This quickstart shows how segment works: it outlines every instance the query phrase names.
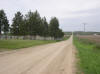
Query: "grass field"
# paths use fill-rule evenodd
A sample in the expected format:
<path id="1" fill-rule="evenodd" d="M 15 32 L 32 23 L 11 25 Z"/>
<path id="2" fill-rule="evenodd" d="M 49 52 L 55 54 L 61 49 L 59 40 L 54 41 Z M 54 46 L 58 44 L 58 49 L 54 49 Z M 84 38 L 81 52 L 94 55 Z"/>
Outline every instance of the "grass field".
<path id="1" fill-rule="evenodd" d="M 86 32 L 80 31 L 76 31 L 75 33 L 74 31 L 74 35 L 78 35 L 76 34 L 81 35 L 94 35 L 95 34 L 100 35 L 100 32 Z"/>
<path id="2" fill-rule="evenodd" d="M 80 38 L 82 37 L 74 37 L 74 43 L 78 51 L 78 56 L 79 60 L 78 64 L 79 72 L 77 73 L 82 74 L 100 74 L 100 44 L 95 41 L 92 39 L 94 37 L 87 37 L 87 40 L 85 36 L 85 39 L 84 37 Z M 96 37 L 95 38 L 96 40 Z"/>
<path id="3" fill-rule="evenodd" d="M 58 42 L 59 40 L 0 40 L 0 51 L 4 51 L 4 50 L 15 50 L 15 49 L 19 49 L 19 48 L 26 48 L 26 47 L 36 46 L 36 45 L 48 44 L 48 43 Z M 70 36 L 64 37 L 64 39 L 63 40 L 67 40 Z M 61 40 L 60 41 L 61 41 Z"/>
<path id="4" fill-rule="evenodd" d="M 100 35 L 79 35 L 78 38 L 83 39 L 88 39 L 88 40 L 96 43 L 100 43 Z"/>
<path id="5" fill-rule="evenodd" d="M 54 40 L 0 40 L 0 51 L 5 50 L 10 50 L 14 49 L 23 48 L 34 46 L 44 44 L 55 42 L 57 41 Z"/>

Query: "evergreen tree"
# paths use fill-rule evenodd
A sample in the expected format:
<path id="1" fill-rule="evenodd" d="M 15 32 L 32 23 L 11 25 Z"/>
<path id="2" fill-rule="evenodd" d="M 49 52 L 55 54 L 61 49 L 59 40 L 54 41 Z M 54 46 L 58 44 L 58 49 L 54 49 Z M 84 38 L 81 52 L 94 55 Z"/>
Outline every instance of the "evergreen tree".
<path id="1" fill-rule="evenodd" d="M 22 35 L 28 35 L 28 23 L 26 19 L 24 17 L 23 22 L 24 23 L 20 26 L 21 34 Z"/>
<path id="2" fill-rule="evenodd" d="M 59 38 L 63 37 L 63 33 L 62 30 L 59 29 L 59 22 L 57 18 L 56 17 L 52 17 L 54 18 L 51 18 L 49 26 L 49 32 L 50 36 L 56 38 L 54 39 Z"/>
<path id="3" fill-rule="evenodd" d="M 22 16 L 21 12 L 17 12 L 15 15 L 14 19 L 13 17 L 13 22 L 11 28 L 11 33 L 14 35 L 22 35 L 22 31 L 23 21 L 23 14 Z"/>
<path id="4" fill-rule="evenodd" d="M 5 10 L 0 10 L 0 35 L 3 30 L 4 35 L 5 33 L 6 35 L 8 31 L 9 33 L 9 23 L 7 19 L 7 17 L 4 11 Z"/>
<path id="5" fill-rule="evenodd" d="M 35 36 L 40 34 L 40 28 L 41 22 L 41 18 L 38 12 L 37 11 L 33 12 L 29 11 L 31 12 L 28 12 L 28 14 L 26 16 L 28 27 L 28 34 L 30 35 L 34 35 Z"/>
<path id="6" fill-rule="evenodd" d="M 51 37 L 57 38 L 57 32 L 59 29 L 59 23 L 57 18 L 55 17 L 53 18 L 51 18 L 49 26 L 49 33 Z"/>
<path id="7" fill-rule="evenodd" d="M 45 17 L 41 19 L 40 14 L 39 15 L 38 11 L 33 12 L 29 11 L 28 14 L 27 13 L 23 19 L 23 15 L 20 13 L 22 12 L 18 12 L 16 13 L 14 19 L 13 17 L 13 22 L 11 28 L 11 33 L 14 35 L 31 35 L 36 36 L 37 35 L 45 37 L 50 36 L 56 38 L 54 39 L 59 38 L 63 37 L 64 34 L 60 28 L 59 30 L 59 22 L 57 18 L 55 17 L 51 18 L 50 23 L 48 26 L 48 22 L 47 22 Z"/>
<path id="8" fill-rule="evenodd" d="M 61 38 L 65 35 L 64 34 L 60 28 L 57 32 L 57 38 Z"/>
<path id="9" fill-rule="evenodd" d="M 47 22 L 45 17 L 43 18 L 42 18 L 41 22 L 42 20 L 41 31 L 42 33 L 41 34 L 42 36 L 47 37 L 48 35 L 48 22 Z"/>

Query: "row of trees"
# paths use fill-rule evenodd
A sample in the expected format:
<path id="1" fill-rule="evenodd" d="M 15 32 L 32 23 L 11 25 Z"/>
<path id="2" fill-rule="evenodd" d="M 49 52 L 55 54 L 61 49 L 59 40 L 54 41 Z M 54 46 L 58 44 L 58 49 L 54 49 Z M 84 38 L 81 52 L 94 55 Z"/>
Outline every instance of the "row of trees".
<path id="1" fill-rule="evenodd" d="M 16 36 L 22 35 L 26 36 L 25 35 L 37 36 L 37 35 L 41 36 L 46 37 L 50 36 L 55 38 L 59 38 L 63 37 L 64 34 L 60 28 L 59 30 L 59 22 L 57 18 L 55 17 L 51 18 L 49 25 L 45 17 L 41 18 L 39 13 L 38 12 L 38 11 L 33 12 L 29 11 L 24 17 L 23 14 L 21 12 L 17 12 L 14 17 L 12 21 L 12 24 L 10 28 L 9 25 L 9 20 L 8 22 L 7 17 L 4 11 L 5 10 L 0 10 L 0 35 L 2 31 L 4 34 L 11 33 L 13 35 L 18 35 Z"/>

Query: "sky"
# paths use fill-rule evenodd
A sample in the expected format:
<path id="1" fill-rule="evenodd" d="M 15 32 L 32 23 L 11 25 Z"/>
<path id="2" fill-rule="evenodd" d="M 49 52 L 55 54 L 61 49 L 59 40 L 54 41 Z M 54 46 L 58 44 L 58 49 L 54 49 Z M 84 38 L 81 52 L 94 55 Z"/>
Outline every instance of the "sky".
<path id="1" fill-rule="evenodd" d="M 30 10 L 34 12 L 36 10 L 40 13 L 41 17 L 44 17 L 44 15 L 47 19 L 47 21 L 50 21 L 51 17 L 55 17 L 54 16 L 58 18 L 59 20 L 60 28 L 64 31 L 82 31 L 84 30 L 84 26 L 83 23 L 86 23 L 86 31 L 93 31 L 100 32 L 100 0 L 0 0 L 0 9 L 4 9 L 5 12 L 7 16 L 9 21 L 10 21 L 10 25 L 12 23 L 12 19 L 13 19 L 15 13 L 18 11 L 22 12 L 24 15 Z"/>

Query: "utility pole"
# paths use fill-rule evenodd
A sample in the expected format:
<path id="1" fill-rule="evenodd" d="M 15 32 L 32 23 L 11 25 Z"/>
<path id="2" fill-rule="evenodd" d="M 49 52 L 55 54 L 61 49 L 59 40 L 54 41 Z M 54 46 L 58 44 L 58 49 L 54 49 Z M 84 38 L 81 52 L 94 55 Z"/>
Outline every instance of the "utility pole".
<path id="1" fill-rule="evenodd" d="M 86 23 L 83 23 L 84 27 L 84 33 L 86 30 L 85 28 L 86 24 Z"/>

